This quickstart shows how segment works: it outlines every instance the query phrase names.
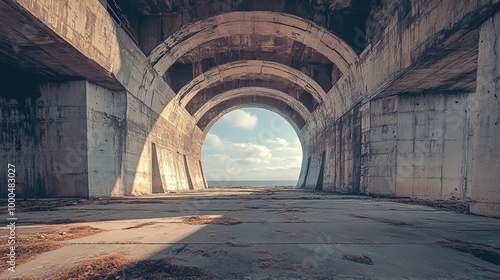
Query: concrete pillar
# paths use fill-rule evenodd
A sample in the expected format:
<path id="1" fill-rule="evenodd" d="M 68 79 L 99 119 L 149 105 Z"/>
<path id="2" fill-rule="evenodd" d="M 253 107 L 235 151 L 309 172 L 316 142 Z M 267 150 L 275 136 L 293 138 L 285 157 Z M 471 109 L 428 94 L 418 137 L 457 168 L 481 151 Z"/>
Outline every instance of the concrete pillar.
<path id="1" fill-rule="evenodd" d="M 91 84 L 86 81 L 71 81 L 46 83 L 39 86 L 39 94 L 35 93 L 25 100 L 10 101 L 0 98 L 0 111 L 10 113 L 0 120 L 1 126 L 8 127 L 11 134 L 2 134 L 2 143 L 11 143 L 8 150 L 1 150 L 0 154 L 17 167 L 19 180 L 17 191 L 18 196 L 37 197 L 103 197 L 124 195 L 123 178 L 123 155 L 125 148 L 125 122 L 126 98 L 124 92 L 116 92 Z"/>
<path id="2" fill-rule="evenodd" d="M 364 180 L 367 181 L 369 194 L 380 196 L 396 196 L 396 165 L 397 155 L 396 151 L 398 132 L 398 97 L 388 97 L 370 101 L 370 113 L 369 122 L 365 120 L 365 122 L 369 127 L 369 133 L 365 127 L 363 135 L 368 134 L 369 141 L 364 143 L 365 149 L 365 157 L 369 157 L 366 164 L 368 170 Z"/>
<path id="3" fill-rule="evenodd" d="M 495 15 L 481 26 L 479 44 L 479 53 L 477 73 L 477 90 L 475 102 L 476 108 L 475 107 L 476 114 L 474 138 L 472 181 L 471 198 L 474 202 L 471 206 L 471 211 L 476 214 L 490 215 L 500 217 L 500 147 L 499 143 L 500 135 L 500 38 L 500 12 Z"/>
<path id="4" fill-rule="evenodd" d="M 40 141 L 40 158 L 44 159 L 45 163 L 33 168 L 47 167 L 43 182 L 48 197 L 88 197 L 88 173 L 86 110 L 86 81 L 69 81 L 71 82 L 51 83 L 44 84 L 40 88 L 41 95 L 39 103 L 42 107 L 39 113 L 39 129 L 43 130 Z M 43 168 L 36 172 L 44 172 Z"/>
<path id="5" fill-rule="evenodd" d="M 94 197 L 120 196 L 125 195 L 124 182 L 123 173 L 124 175 L 123 156 L 125 149 L 125 135 L 126 93 L 122 92 L 114 92 L 102 87 L 88 83 L 86 85 L 86 105 L 87 109 L 86 116 L 88 169 L 89 196 Z"/>

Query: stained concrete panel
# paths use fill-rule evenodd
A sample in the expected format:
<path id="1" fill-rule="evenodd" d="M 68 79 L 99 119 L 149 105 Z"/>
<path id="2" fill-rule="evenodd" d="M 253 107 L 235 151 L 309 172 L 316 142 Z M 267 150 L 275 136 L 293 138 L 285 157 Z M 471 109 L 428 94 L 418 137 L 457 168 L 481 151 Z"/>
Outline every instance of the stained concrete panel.
<path id="1" fill-rule="evenodd" d="M 123 92 L 114 92 L 93 84 L 87 83 L 86 87 L 87 119 L 88 146 L 87 149 L 88 158 L 89 196 L 95 197 L 112 196 L 121 196 L 125 195 L 125 191 L 123 179 L 123 156 L 125 149 L 125 132 L 126 94 Z"/>
<path id="2" fill-rule="evenodd" d="M 481 26 L 479 46 L 479 55 L 477 77 L 478 85 L 477 83 L 476 106 L 475 111 L 477 115 L 477 119 L 474 125 L 475 129 L 474 138 L 472 181 L 471 199 L 476 203 L 471 206 L 472 211 L 479 214 L 500 216 L 500 195 L 499 186 L 500 154 L 498 151 L 498 139 L 500 139 L 500 101 L 499 97 L 500 93 L 500 61 L 498 58 L 500 55 L 500 36 L 498 36 L 500 29 L 500 15 L 498 12 L 494 17 L 488 20 Z"/>

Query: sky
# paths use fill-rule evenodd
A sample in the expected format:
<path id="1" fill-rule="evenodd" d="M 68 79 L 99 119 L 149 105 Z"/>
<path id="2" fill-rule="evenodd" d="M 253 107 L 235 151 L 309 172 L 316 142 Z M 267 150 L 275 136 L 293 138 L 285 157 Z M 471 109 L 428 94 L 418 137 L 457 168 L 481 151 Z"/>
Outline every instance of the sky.
<path id="1" fill-rule="evenodd" d="M 235 110 L 225 115 L 214 124 L 205 138 L 202 151 L 202 162 L 207 181 L 269 180 L 298 180 L 302 159 L 302 148 L 296 132 L 286 120 L 277 114 L 268 110 L 256 108 Z"/>

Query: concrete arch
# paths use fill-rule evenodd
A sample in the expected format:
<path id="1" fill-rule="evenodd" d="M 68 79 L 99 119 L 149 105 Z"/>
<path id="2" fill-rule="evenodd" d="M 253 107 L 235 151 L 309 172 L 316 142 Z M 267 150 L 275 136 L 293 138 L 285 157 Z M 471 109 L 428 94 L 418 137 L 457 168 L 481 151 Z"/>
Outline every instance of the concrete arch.
<path id="1" fill-rule="evenodd" d="M 162 75 L 182 56 L 200 45 L 209 41 L 233 35 L 247 35 L 254 34 L 287 38 L 300 42 L 322 54 L 338 67 L 343 74 L 358 57 L 349 45 L 337 36 L 317 24 L 299 17 L 282 13 L 263 11 L 246 12 L 230 12 L 195 22 L 180 29 L 153 50 L 149 56 L 149 61 L 154 70 Z"/>
<path id="2" fill-rule="evenodd" d="M 244 87 L 227 91 L 217 95 L 204 104 L 194 115 L 195 121 L 197 122 L 212 108 L 225 101 L 236 97 L 257 96 L 262 96 L 266 97 L 270 96 L 287 104 L 296 111 L 305 120 L 309 119 L 311 114 L 303 104 L 299 101 L 291 97 L 287 94 L 281 91 L 276 90 L 267 88 L 259 87 Z"/>
<path id="3" fill-rule="evenodd" d="M 318 104 L 322 104 L 326 98 L 326 94 L 319 84 L 315 82 L 312 78 L 301 72 L 288 66 L 274 62 L 254 60 L 243 60 L 229 63 L 215 67 L 193 79 L 178 92 L 177 97 L 184 108 L 194 96 L 201 90 L 210 86 L 217 82 L 240 78 L 250 74 L 258 74 L 264 76 L 276 76 L 287 80 L 298 85 L 313 96 Z"/>
<path id="4" fill-rule="evenodd" d="M 261 108 L 268 109 L 279 114 L 290 122 L 294 128 L 298 133 L 306 124 L 306 122 L 299 113 L 284 102 L 273 97 L 263 96 L 246 96 L 242 97 L 236 97 L 225 101 L 213 107 L 209 110 L 198 120 L 197 125 L 203 133 L 204 136 L 208 131 L 207 131 L 218 118 L 221 114 L 229 109 L 234 108 L 256 107 Z"/>
<path id="5" fill-rule="evenodd" d="M 207 102 L 215 96 L 224 92 L 238 88 L 254 87 L 270 89 L 282 92 L 297 100 L 306 107 L 309 112 L 314 112 L 319 105 L 311 94 L 305 91 L 298 86 L 282 78 L 274 77 L 271 79 L 263 79 L 257 75 L 254 77 L 248 76 L 235 80 L 219 82 L 198 92 L 196 96 L 192 98 L 185 108 L 192 116 Z"/>

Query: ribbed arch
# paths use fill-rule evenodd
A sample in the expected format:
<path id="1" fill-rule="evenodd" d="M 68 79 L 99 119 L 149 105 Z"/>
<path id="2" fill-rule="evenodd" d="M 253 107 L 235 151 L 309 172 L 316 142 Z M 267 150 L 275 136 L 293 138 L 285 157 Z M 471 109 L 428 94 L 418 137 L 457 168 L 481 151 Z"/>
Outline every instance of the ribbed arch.
<path id="1" fill-rule="evenodd" d="M 326 29 L 312 22 L 296 16 L 276 12 L 260 11 L 248 11 L 244 12 L 231 12 L 201 20 L 183 27 L 168 38 L 153 50 L 149 56 L 149 61 L 154 70 L 162 76 L 180 57 L 199 46 L 210 41 L 234 35 L 255 35 L 271 36 L 290 39 L 300 42 L 322 54 L 338 67 L 341 72 L 345 72 L 358 56 L 347 43 Z"/>

